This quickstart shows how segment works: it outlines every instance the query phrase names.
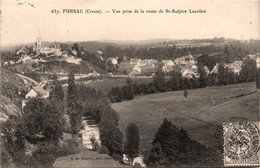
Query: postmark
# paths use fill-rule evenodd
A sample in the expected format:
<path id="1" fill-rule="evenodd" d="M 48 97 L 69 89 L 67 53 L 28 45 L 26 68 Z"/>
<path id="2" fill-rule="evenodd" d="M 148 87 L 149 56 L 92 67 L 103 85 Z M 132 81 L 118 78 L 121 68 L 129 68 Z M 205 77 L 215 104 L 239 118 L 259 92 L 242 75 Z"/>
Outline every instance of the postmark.
<path id="1" fill-rule="evenodd" d="M 224 160 L 224 166 L 259 166 L 259 123 L 257 122 L 249 121 L 246 121 L 242 122 L 225 122 L 224 121 L 223 126 L 224 146 L 223 144 L 224 150 L 223 154 Z"/>

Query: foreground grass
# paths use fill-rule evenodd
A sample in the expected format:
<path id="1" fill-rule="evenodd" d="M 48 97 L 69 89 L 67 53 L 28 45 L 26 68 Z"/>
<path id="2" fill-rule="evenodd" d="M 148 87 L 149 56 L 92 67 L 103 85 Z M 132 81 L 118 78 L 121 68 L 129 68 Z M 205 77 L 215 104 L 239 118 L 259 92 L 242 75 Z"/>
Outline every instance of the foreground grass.
<path id="1" fill-rule="evenodd" d="M 257 121 L 259 118 L 257 93 L 256 92 L 255 83 L 247 83 L 243 84 L 239 84 L 220 87 L 212 87 L 200 89 L 196 89 L 188 90 L 188 97 L 184 99 L 183 91 L 168 92 L 141 96 L 137 96 L 134 100 L 130 101 L 112 104 L 112 108 L 116 110 L 120 116 L 119 126 L 123 133 L 130 122 L 136 123 L 140 130 L 141 148 L 145 149 L 150 146 L 151 143 L 157 130 L 162 123 L 164 118 L 166 117 L 176 125 L 183 128 L 187 131 L 191 138 L 196 140 L 208 146 L 214 146 L 216 143 L 215 133 L 221 123 L 225 121 L 229 121 L 234 119 L 243 119 Z"/>
<path id="2" fill-rule="evenodd" d="M 80 147 L 81 151 L 80 153 L 63 157 L 57 159 L 53 165 L 54 168 L 69 168 L 88 167 L 92 168 L 97 167 L 128 167 L 127 165 L 123 165 L 119 163 L 119 162 L 112 159 L 109 155 L 101 154 L 97 152 L 89 150 L 86 147 L 82 146 Z"/>

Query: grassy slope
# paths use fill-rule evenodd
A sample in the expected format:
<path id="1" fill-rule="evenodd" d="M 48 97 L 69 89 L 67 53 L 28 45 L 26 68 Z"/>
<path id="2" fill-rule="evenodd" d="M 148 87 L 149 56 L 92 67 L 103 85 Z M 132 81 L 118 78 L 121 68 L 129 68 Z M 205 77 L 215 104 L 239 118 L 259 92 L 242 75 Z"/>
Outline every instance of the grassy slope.
<path id="1" fill-rule="evenodd" d="M 194 139 L 206 145 L 213 145 L 215 140 L 214 134 L 219 124 L 225 121 L 229 120 L 233 117 L 242 117 L 247 119 L 257 121 L 259 116 L 257 93 L 255 92 L 256 88 L 254 83 L 249 83 L 245 84 L 240 84 L 221 87 L 215 87 L 189 90 L 187 99 L 184 98 L 183 91 L 172 92 L 140 96 L 136 97 L 134 100 L 126 102 L 112 104 L 112 107 L 120 114 L 120 129 L 124 132 L 128 123 L 133 122 L 137 124 L 140 130 L 141 148 L 145 148 L 150 145 L 156 131 L 165 117 L 172 121 L 174 124 L 187 130 L 188 134 Z M 247 95 L 241 96 L 244 94 L 249 94 Z"/>

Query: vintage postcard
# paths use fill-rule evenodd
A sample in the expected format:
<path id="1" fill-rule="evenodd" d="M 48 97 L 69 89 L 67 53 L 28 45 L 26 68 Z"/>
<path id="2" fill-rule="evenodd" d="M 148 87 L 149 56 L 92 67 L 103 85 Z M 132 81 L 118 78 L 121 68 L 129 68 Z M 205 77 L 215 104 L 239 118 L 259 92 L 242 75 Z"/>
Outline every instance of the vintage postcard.
<path id="1" fill-rule="evenodd" d="M 252 167 L 260 166 L 259 157 L 259 114 L 260 78 L 260 1 L 234 0 L 227 1 L 219 0 L 173 0 L 29 0 L 0 0 L 1 82 L 0 95 L 1 167 L 51 167 L 55 168 L 98 167 L 237 167 L 245 166 Z"/>

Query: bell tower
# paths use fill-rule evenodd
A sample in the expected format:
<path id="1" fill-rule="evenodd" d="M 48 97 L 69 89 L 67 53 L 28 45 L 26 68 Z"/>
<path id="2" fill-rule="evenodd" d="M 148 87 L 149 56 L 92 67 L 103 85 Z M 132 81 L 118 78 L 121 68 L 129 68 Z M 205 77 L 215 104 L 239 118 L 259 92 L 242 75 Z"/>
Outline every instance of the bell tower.
<path id="1" fill-rule="evenodd" d="M 42 49 L 42 40 L 41 36 L 40 31 L 39 32 L 36 39 L 37 39 L 36 43 L 35 50 L 37 54 L 40 54 Z"/>

